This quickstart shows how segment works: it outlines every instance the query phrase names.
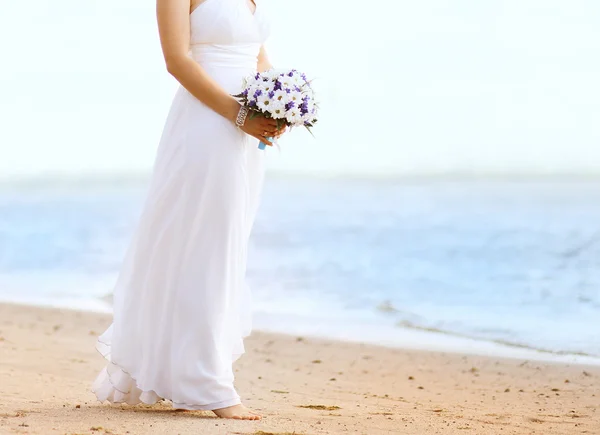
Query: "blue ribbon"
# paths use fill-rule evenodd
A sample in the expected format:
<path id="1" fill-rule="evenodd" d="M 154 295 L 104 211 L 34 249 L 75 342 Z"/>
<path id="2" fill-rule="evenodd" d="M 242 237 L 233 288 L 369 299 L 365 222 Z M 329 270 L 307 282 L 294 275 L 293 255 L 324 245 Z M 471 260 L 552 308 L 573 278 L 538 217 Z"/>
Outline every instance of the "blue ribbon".
<path id="1" fill-rule="evenodd" d="M 266 149 L 266 147 L 267 145 L 261 141 L 258 146 L 258 148 L 262 150 Z M 266 138 L 270 141 L 274 138 L 270 137 L 268 137 Z"/>

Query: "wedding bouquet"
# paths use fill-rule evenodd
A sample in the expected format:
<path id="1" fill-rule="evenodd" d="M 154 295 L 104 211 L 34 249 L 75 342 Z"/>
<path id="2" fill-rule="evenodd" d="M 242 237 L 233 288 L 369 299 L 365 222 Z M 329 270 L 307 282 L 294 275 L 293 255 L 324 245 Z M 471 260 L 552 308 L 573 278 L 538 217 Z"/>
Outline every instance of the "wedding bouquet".
<path id="1" fill-rule="evenodd" d="M 257 73 L 246 79 L 241 93 L 234 96 L 245 106 L 250 110 L 250 117 L 261 116 L 276 120 L 278 128 L 284 125 L 291 127 L 304 126 L 309 132 L 317 121 L 317 111 L 318 107 L 311 84 L 304 74 L 294 69 L 286 70 L 272 69 L 261 73 Z M 261 142 L 258 147 L 264 150 L 266 145 Z"/>

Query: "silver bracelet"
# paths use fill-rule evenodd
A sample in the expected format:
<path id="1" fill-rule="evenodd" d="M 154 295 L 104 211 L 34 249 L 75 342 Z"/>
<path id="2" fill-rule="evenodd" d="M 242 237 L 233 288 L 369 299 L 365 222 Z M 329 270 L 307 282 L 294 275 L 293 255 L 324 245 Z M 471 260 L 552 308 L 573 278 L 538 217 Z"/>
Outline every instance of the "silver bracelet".
<path id="1" fill-rule="evenodd" d="M 235 123 L 238 128 L 242 127 L 245 123 L 247 116 L 249 112 L 249 108 L 245 106 L 241 106 L 236 119 Z"/>

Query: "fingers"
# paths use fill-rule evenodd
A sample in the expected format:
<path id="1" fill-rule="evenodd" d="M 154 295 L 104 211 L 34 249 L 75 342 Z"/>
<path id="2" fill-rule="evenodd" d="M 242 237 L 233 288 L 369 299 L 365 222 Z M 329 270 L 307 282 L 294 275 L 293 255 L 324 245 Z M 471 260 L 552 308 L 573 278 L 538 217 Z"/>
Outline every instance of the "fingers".
<path id="1" fill-rule="evenodd" d="M 287 130 L 287 126 L 284 125 L 279 129 L 275 135 L 277 138 L 283 135 Z"/>
<path id="2" fill-rule="evenodd" d="M 269 146 L 273 146 L 273 139 L 278 138 L 287 130 L 287 126 L 284 124 L 278 127 L 278 122 L 277 120 L 261 117 L 254 117 L 248 126 L 244 129 L 247 133 Z M 280 120 L 279 123 L 283 123 Z"/>
<path id="3" fill-rule="evenodd" d="M 270 133 L 276 133 L 278 129 L 278 124 L 276 120 L 275 119 L 265 118 L 263 118 L 265 117 L 261 118 L 260 123 L 261 128 Z"/>
<path id="4" fill-rule="evenodd" d="M 271 122 L 264 122 L 260 124 L 260 128 L 262 129 L 262 133 L 266 133 L 267 136 L 270 136 L 275 135 L 278 131 L 277 125 L 275 121 L 273 120 L 264 120 L 267 121 L 273 121 Z"/>
<path id="5" fill-rule="evenodd" d="M 279 125 L 275 122 L 274 124 L 265 125 L 265 130 L 268 131 L 273 134 L 280 134 L 286 131 L 287 127 L 286 123 L 281 123 L 281 125 Z"/>
<path id="6" fill-rule="evenodd" d="M 266 118 L 262 118 L 263 126 L 267 127 L 276 128 L 277 126 L 277 121 L 274 119 Z"/>
<path id="7" fill-rule="evenodd" d="M 268 146 L 273 146 L 273 144 L 270 140 L 263 136 L 258 135 L 254 137 L 258 138 L 261 142 L 262 142 L 266 144 Z"/>

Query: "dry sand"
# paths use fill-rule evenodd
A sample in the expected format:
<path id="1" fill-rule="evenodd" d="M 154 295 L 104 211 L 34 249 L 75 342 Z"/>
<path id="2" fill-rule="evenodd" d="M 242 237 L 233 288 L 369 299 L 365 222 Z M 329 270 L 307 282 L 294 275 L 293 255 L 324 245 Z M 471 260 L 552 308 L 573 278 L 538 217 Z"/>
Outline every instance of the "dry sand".
<path id="1" fill-rule="evenodd" d="M 110 322 L 109 316 L 91 313 L 0 304 L 0 434 L 170 434 L 393 434 L 600 434 L 600 368 L 529 361 L 397 349 L 271 334 L 257 333 L 247 340 L 247 353 L 236 366 L 238 390 L 249 406 L 264 413 L 265 417 L 261 422 L 228 421 L 215 418 L 209 413 L 175 412 L 166 403 L 152 407 L 99 404 L 90 391 L 90 384 L 105 362 L 94 348 L 95 338 Z"/>

